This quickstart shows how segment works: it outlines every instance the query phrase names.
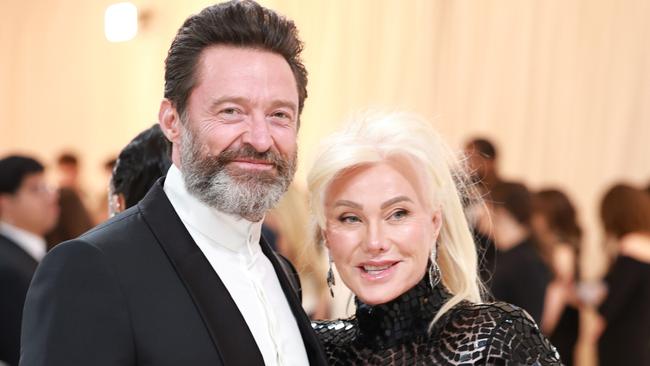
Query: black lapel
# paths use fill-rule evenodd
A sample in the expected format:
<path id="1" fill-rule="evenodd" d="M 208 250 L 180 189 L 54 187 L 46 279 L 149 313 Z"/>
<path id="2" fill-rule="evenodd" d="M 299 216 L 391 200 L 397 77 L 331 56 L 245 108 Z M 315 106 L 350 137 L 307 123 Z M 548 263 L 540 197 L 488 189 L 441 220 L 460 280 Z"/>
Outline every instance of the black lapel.
<path id="1" fill-rule="evenodd" d="M 280 263 L 263 237 L 261 237 L 260 244 L 263 252 L 272 264 L 276 273 L 284 293 L 287 299 L 297 323 L 304 343 L 309 360 L 311 366 L 319 365 L 324 366 L 328 365 L 323 348 L 311 326 L 311 322 L 304 311 L 297 295 L 294 291 Z"/>
<path id="2" fill-rule="evenodd" d="M 264 365 L 263 357 L 244 319 L 227 289 L 180 220 L 166 196 L 163 189 L 164 177 L 157 181 L 138 206 L 145 220 L 153 232 L 191 296 L 222 359 L 223 365 Z"/>

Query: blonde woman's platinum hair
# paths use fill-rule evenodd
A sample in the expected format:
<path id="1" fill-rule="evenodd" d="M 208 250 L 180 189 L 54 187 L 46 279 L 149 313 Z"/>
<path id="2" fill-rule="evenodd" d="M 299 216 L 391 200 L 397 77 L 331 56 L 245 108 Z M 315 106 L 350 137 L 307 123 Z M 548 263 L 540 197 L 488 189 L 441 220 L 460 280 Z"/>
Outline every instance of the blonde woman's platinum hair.
<path id="1" fill-rule="evenodd" d="M 314 163 L 307 177 L 310 196 L 310 206 L 314 222 L 313 239 L 316 244 L 323 241 L 321 232 L 326 229 L 325 205 L 326 194 L 331 184 L 340 176 L 351 169 L 395 159 L 407 160 L 421 176 L 426 192 L 420 192 L 430 207 L 440 209 L 442 222 L 437 244 L 437 258 L 430 258 L 439 264 L 442 283 L 452 295 L 432 320 L 432 325 L 444 313 L 463 300 L 475 303 L 482 302 L 483 287 L 478 277 L 477 250 L 464 210 L 467 203 L 475 203 L 480 199 L 471 185 L 461 159 L 454 155 L 428 121 L 416 115 L 402 112 L 365 112 L 351 118 L 343 129 L 322 141 Z"/>

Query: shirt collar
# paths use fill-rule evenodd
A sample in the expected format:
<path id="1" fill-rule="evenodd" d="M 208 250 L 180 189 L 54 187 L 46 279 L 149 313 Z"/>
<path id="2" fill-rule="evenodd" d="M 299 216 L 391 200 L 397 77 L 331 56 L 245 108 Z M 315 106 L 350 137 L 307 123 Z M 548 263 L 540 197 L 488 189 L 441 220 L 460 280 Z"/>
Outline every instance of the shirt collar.
<path id="1" fill-rule="evenodd" d="M 5 222 L 0 221 L 0 233 L 1 233 L 16 243 L 20 247 L 37 261 L 39 261 L 46 255 L 46 242 L 44 238 L 35 234 L 10 224 Z"/>
<path id="2" fill-rule="evenodd" d="M 261 234 L 261 228 L 263 219 L 257 222 L 252 222 L 240 217 L 224 213 L 204 203 L 187 191 L 181 172 L 173 163 L 167 174 L 164 184 L 164 190 L 177 213 L 183 222 L 205 236 L 213 242 L 234 251 L 239 251 L 251 246 L 259 248 L 259 242 Z"/>

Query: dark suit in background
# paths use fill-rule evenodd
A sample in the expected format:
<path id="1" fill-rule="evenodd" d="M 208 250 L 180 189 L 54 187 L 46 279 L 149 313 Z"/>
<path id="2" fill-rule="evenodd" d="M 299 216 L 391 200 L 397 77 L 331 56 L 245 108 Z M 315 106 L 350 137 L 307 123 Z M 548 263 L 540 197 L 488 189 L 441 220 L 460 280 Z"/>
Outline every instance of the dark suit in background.
<path id="1" fill-rule="evenodd" d="M 30 282 L 37 266 L 37 261 L 26 252 L 16 243 L 0 233 L 0 361 L 8 362 L 10 366 L 18 365 L 20 350 L 20 337 L 23 306 Z"/>
<path id="2" fill-rule="evenodd" d="M 262 356 L 240 312 L 223 284 L 176 214 L 164 192 L 161 179 L 140 203 L 80 237 L 56 247 L 46 257 L 37 271 L 26 301 L 23 330 L 21 366 L 122 365 L 191 366 L 211 365 L 263 365 Z M 272 263 L 300 330 L 311 365 L 326 365 L 321 347 L 311 329 L 310 323 L 301 307 L 300 302 L 278 260 L 262 239 L 262 250 Z"/>

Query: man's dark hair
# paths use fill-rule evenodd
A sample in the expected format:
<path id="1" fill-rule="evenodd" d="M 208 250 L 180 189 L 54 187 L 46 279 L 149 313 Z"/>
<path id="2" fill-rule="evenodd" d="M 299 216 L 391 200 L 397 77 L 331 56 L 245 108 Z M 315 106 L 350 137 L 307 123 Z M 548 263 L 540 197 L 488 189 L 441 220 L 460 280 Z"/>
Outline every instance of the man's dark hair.
<path id="1" fill-rule="evenodd" d="M 521 224 L 529 228 L 532 214 L 532 197 L 525 185 L 513 182 L 500 182 L 494 186 L 490 194 L 491 199 L 494 206 L 503 208 L 507 211 Z"/>
<path id="2" fill-rule="evenodd" d="M 125 209 L 134 205 L 142 198 L 157 179 L 166 174 L 171 164 L 169 143 L 157 123 L 151 127 L 137 135 L 133 140 L 126 145 L 120 153 L 116 162 L 111 179 L 111 189 L 113 194 L 123 194 L 125 201 Z"/>
<path id="3" fill-rule="evenodd" d="M 480 155 L 487 159 L 491 160 L 495 160 L 497 157 L 497 152 L 495 147 L 493 143 L 488 140 L 484 138 L 475 138 L 468 143 L 467 146 L 472 148 L 476 150 Z"/>
<path id="4" fill-rule="evenodd" d="M 288 63 L 296 80 L 299 99 L 299 113 L 303 108 L 306 96 L 307 72 L 300 58 L 303 45 L 298 36 L 297 28 L 293 22 L 262 6 L 253 1 L 232 1 L 207 7 L 198 14 L 188 18 L 181 27 L 172 43 L 165 61 L 165 84 L 164 97 L 170 100 L 180 115 L 184 114 L 188 98 L 197 81 L 198 61 L 203 50 L 214 45 L 227 45 L 265 50 L 281 55 Z"/>
<path id="5" fill-rule="evenodd" d="M 66 153 L 63 153 L 58 157 L 57 162 L 60 165 L 78 165 L 78 159 L 76 155 L 72 153 L 68 152 L 64 152 Z"/>
<path id="6" fill-rule="evenodd" d="M 44 166 L 36 160 L 30 157 L 15 155 L 11 155 L 0 160 L 0 194 L 14 194 L 21 186 L 27 175 L 44 172 Z"/>

